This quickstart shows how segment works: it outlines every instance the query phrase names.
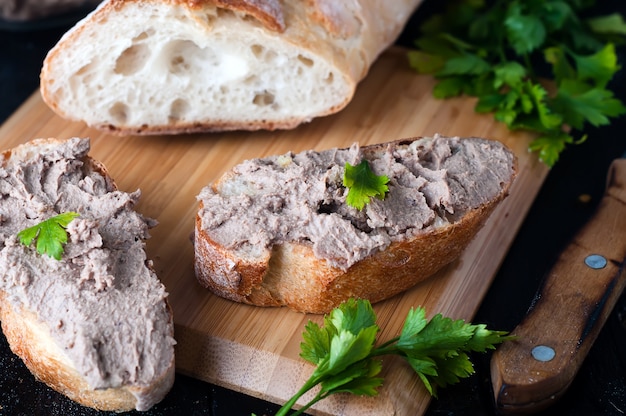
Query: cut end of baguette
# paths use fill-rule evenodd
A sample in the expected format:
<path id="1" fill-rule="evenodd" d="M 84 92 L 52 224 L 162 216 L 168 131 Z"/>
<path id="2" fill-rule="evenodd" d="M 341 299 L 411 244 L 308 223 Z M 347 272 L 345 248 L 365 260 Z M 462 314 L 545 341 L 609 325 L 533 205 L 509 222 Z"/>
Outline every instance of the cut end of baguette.
<path id="1" fill-rule="evenodd" d="M 147 410 L 163 399 L 173 384 L 175 372 L 173 315 L 165 291 L 146 256 L 144 241 L 155 222 L 133 211 L 140 192 L 129 194 L 118 190 L 103 164 L 88 156 L 89 140 L 76 138 L 65 140 L 50 138 L 34 140 L 4 152 L 0 159 L 0 195 L 0 321 L 10 347 L 23 361 L 37 379 L 82 405 L 105 411 Z M 18 232 L 59 214 L 72 211 L 80 214 L 66 226 L 67 241 L 60 261 L 39 252 L 33 245 L 25 245 L 17 236 Z"/>
<path id="2" fill-rule="evenodd" d="M 90 126 L 118 134 L 154 134 L 233 130 L 288 129 L 316 117 L 337 112 L 348 103 L 354 92 L 355 82 L 337 68 L 329 58 L 283 41 L 281 32 L 266 29 L 261 21 L 250 18 L 246 12 L 213 6 L 208 2 L 199 2 L 193 9 L 183 2 L 134 1 L 104 5 L 63 38 L 50 52 L 42 68 L 41 91 L 44 101 L 62 117 L 83 121 Z"/>
<path id="3" fill-rule="evenodd" d="M 366 3 L 319 0 L 300 1 L 296 0 L 189 1 L 177 0 L 104 0 L 100 7 L 67 32 L 45 58 L 41 72 L 40 92 L 45 103 L 59 115 L 114 134 L 172 134 L 237 130 L 290 129 L 315 118 L 339 112 L 351 101 L 357 86 L 379 54 L 393 42 L 421 0 L 390 2 L 379 0 Z"/>
<path id="4" fill-rule="evenodd" d="M 507 195 L 517 171 L 516 156 L 500 142 L 475 138 L 462 139 L 437 136 L 433 138 L 419 138 L 363 147 L 359 152 L 373 167 L 376 174 L 390 176 L 389 191 L 384 201 L 373 201 L 362 213 L 345 206 L 345 193 L 332 181 L 334 167 L 320 162 L 317 176 L 311 174 L 277 191 L 264 177 L 283 178 L 285 159 L 302 166 L 308 163 L 298 155 L 291 154 L 263 159 L 248 170 L 249 160 L 224 174 L 216 183 L 204 189 L 198 197 L 200 205 L 196 221 L 194 237 L 196 275 L 200 283 L 219 296 L 239 302 L 261 306 L 285 306 L 300 312 L 327 313 L 349 298 L 362 298 L 377 302 L 407 290 L 457 259 L 475 236 L 496 207 Z M 308 201 L 309 211 L 305 213 L 288 201 L 302 198 L 275 197 L 289 193 L 297 194 L 299 189 L 314 196 Z M 250 213 L 251 221 L 244 220 L 231 203 Z M 341 149 L 333 154 L 335 164 L 344 167 Z M 319 231 L 331 218 L 341 226 Z M 281 208 L 261 216 L 268 206 Z M 326 160 L 313 151 L 312 161 Z M 289 231 L 281 228 L 283 222 L 291 224 Z M 258 203 L 265 207 L 259 212 L 253 207 Z M 439 186 L 445 183 L 448 190 Z"/>

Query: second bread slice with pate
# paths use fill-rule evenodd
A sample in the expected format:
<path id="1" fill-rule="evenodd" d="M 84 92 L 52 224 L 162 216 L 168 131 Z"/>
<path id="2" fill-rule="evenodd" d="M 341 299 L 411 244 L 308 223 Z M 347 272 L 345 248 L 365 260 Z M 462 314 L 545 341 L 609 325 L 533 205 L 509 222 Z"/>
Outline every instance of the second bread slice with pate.
<path id="1" fill-rule="evenodd" d="M 201 190 L 194 237 L 196 275 L 201 284 L 220 296 L 240 302 L 262 306 L 286 306 L 301 312 L 326 313 L 350 297 L 363 298 L 376 302 L 398 294 L 430 276 L 457 258 L 477 233 L 498 203 L 504 199 L 517 172 L 516 156 L 500 142 L 486 139 L 435 136 L 428 138 L 417 138 L 361 147 L 355 144 L 351 148 L 301 152 L 246 161 L 224 174 L 217 182 Z M 374 174 L 389 177 L 388 192 L 383 200 L 375 198 L 360 211 L 346 204 L 347 189 L 342 185 L 345 163 L 356 165 L 364 159 L 368 161 Z"/>
<path id="2" fill-rule="evenodd" d="M 173 319 L 166 292 L 146 256 L 144 241 L 155 222 L 134 211 L 140 192 L 127 193 L 119 190 L 102 164 L 88 156 L 90 144 L 88 139 L 73 138 L 68 140 L 38 139 L 13 148 L 0 156 L 0 321 L 10 347 L 38 379 L 82 405 L 109 411 L 147 410 L 165 397 L 175 378 Z M 40 253 L 38 242 L 46 238 L 43 227 L 39 229 L 36 240 L 26 246 L 19 232 L 58 216 L 72 213 L 79 214 L 66 225 L 67 243 L 58 259 Z"/>

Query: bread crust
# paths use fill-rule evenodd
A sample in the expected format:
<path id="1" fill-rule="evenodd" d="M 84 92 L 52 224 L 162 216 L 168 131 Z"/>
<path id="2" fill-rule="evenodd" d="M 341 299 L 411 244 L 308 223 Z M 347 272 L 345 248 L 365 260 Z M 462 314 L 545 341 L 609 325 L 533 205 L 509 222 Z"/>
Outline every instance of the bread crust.
<path id="1" fill-rule="evenodd" d="M 479 231 L 495 208 L 508 194 L 511 185 L 517 173 L 517 160 L 514 159 L 513 174 L 508 182 L 503 183 L 499 193 L 486 203 L 467 212 L 457 221 L 433 228 L 404 240 L 392 242 L 390 246 L 359 261 L 345 270 L 330 265 L 325 260 L 316 258 L 310 245 L 290 242 L 273 246 L 270 254 L 264 259 L 247 259 L 213 241 L 203 228 L 200 215 L 196 216 L 194 239 L 196 277 L 200 284 L 222 297 L 239 302 L 259 306 L 285 306 L 300 312 L 321 314 L 328 312 L 349 298 L 365 298 L 374 303 L 388 298 L 404 291 L 430 277 L 445 266 L 455 261 Z M 394 143 L 399 146 L 412 140 L 401 140 Z M 389 145 L 381 144 L 367 147 L 374 148 Z M 204 207 L 200 200 L 199 211 Z"/>
<path id="2" fill-rule="evenodd" d="M 89 386 L 86 380 L 78 371 L 70 359 L 52 337 L 50 329 L 44 321 L 33 311 L 21 306 L 17 306 L 9 300 L 8 292 L 0 290 L 0 323 L 12 351 L 23 360 L 26 366 L 35 377 L 53 389 L 82 405 L 103 411 L 123 412 L 138 409 L 138 396 L 142 400 L 141 406 L 150 406 L 162 400 L 172 387 L 175 376 L 175 362 L 173 357 L 166 370 L 148 385 L 124 385 L 114 388 L 94 389 Z M 49 147 L 53 147 L 65 141 L 57 138 L 43 138 L 34 140 L 2 152 L 0 163 L 3 167 L 12 159 L 22 160 L 27 159 Z M 87 155 L 82 159 L 86 170 L 100 174 L 104 179 L 110 191 L 119 189 L 103 164 Z M 173 326 L 173 312 L 166 297 L 163 301 L 163 307 L 167 312 L 171 329 L 169 336 L 174 337 Z"/>
<path id="3" fill-rule="evenodd" d="M 333 0 L 288 0 L 282 1 L 270 0 L 105 0 L 97 10 L 66 33 L 45 59 L 41 72 L 41 94 L 45 103 L 60 116 L 70 120 L 86 122 L 89 126 L 118 135 L 128 135 L 179 134 L 236 130 L 260 130 L 291 129 L 314 118 L 333 114 L 343 109 L 352 99 L 357 85 L 366 75 L 370 67 L 382 51 L 392 44 L 421 0 L 396 1 L 390 2 L 383 0 L 365 0 L 350 2 L 337 2 Z M 81 38 L 91 39 L 98 27 L 130 4 L 181 9 L 185 11 L 190 22 L 201 27 L 206 37 L 210 36 L 212 23 L 205 20 L 205 16 L 219 10 L 225 10 L 248 17 L 260 24 L 264 33 L 275 38 L 290 48 L 296 48 L 305 56 L 311 56 L 332 66 L 334 77 L 343 86 L 341 96 L 326 97 L 331 105 L 307 114 L 294 114 L 284 111 L 271 116 L 250 117 L 249 111 L 235 119 L 218 118 L 212 115 L 212 108 L 207 108 L 203 117 L 192 120 L 171 119 L 166 122 L 133 124 L 120 121 L 110 122 L 104 120 L 109 116 L 102 114 L 98 117 L 82 116 L 68 109 L 62 101 L 69 92 L 58 93 L 57 89 L 71 90 L 72 81 L 65 79 L 70 71 L 80 72 L 81 68 L 71 66 L 68 62 L 73 60 L 67 52 L 76 49 Z M 109 56 L 105 54 L 94 59 L 109 59 L 108 65 L 114 65 L 115 56 Z M 130 39 L 120 39 L 124 42 Z"/>
<path id="4" fill-rule="evenodd" d="M 175 376 L 175 367 L 173 362 L 166 372 L 150 386 L 124 386 L 113 388 L 95 390 L 89 387 L 85 380 L 76 370 L 69 359 L 54 341 L 47 326 L 40 321 L 34 313 L 23 308 L 16 309 L 6 298 L 6 293 L 0 290 L 0 320 L 3 330 L 12 352 L 19 356 L 32 374 L 39 380 L 61 394 L 82 405 L 99 410 L 121 412 L 130 411 L 136 408 L 137 401 L 136 396 L 149 396 L 154 397 L 153 401 L 160 401 L 167 393 L 173 384 Z"/>

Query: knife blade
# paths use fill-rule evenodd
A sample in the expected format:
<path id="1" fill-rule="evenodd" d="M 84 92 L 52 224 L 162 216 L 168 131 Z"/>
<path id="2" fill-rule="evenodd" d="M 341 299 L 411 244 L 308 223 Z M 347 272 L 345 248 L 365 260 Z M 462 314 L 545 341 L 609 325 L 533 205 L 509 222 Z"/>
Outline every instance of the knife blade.
<path id="1" fill-rule="evenodd" d="M 608 172 L 606 190 L 593 215 L 577 233 L 561 253 L 547 275 L 525 317 L 511 333 L 516 339 L 502 344 L 494 353 L 491 359 L 491 378 L 496 409 L 501 413 L 530 413 L 544 409 L 557 401 L 570 385 L 626 284 L 626 158 L 613 160 Z"/>

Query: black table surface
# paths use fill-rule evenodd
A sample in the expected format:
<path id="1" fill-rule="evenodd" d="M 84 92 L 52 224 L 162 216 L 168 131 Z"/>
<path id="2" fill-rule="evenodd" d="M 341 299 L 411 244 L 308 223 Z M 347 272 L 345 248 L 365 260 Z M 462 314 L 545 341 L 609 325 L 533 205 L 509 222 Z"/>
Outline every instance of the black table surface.
<path id="1" fill-rule="evenodd" d="M 487 324 L 491 329 L 512 330 L 525 314 L 545 274 L 562 248 L 593 212 L 604 191 L 608 166 L 612 160 L 626 154 L 626 117 L 620 117 L 605 127 L 584 129 L 589 138 L 585 143 L 569 147 L 549 174 L 520 229 L 473 321 Z M 562 399 L 540 414 L 587 415 L 626 415 L 626 295 L 623 293 L 572 384 Z M 71 25 L 71 19 L 40 26 L 0 25 L 0 123 L 4 122 L 38 87 L 40 66 L 45 54 Z M 4 336 L 0 336 L 0 415 L 94 415 L 107 414 L 77 405 L 34 379 L 18 357 L 11 353 Z M 129 412 L 146 415 L 271 415 L 278 409 L 276 405 L 178 374 L 173 388 L 163 401 L 147 412 Z M 486 415 L 495 414 L 489 370 L 490 353 L 471 356 L 477 373 L 458 384 L 441 390 L 438 399 L 432 401 L 426 415 Z M 397 43 L 410 47 L 417 24 L 442 4 L 434 0 L 424 0 Z M 611 85 L 617 96 L 626 102 L 626 69 L 616 76 Z M 606 12 L 618 11 L 626 16 L 626 1 L 598 0 L 599 8 Z M 622 66 L 626 61 L 626 51 L 620 46 L 618 53 Z M 581 194 L 592 197 L 587 203 L 580 199 Z"/>

